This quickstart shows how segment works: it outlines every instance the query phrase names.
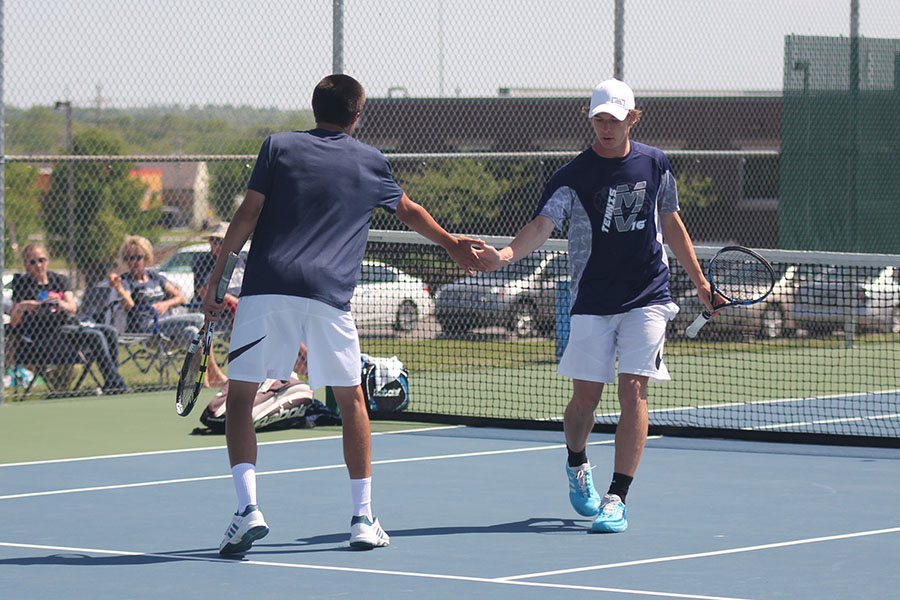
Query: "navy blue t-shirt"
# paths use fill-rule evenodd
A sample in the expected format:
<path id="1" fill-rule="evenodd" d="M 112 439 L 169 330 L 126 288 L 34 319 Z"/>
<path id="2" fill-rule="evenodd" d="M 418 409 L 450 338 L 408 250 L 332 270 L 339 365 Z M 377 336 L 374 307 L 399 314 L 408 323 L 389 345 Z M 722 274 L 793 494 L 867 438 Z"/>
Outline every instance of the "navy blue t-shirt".
<path id="1" fill-rule="evenodd" d="M 558 229 L 562 229 L 564 220 L 569 219 L 569 261 L 572 278 L 571 314 L 609 315 L 623 313 L 639 307 L 670 302 L 668 261 L 664 248 L 659 215 L 678 211 L 678 204 L 675 180 L 669 161 L 659 149 L 632 141 L 629 154 L 621 158 L 602 158 L 589 147 L 552 176 L 534 213 L 550 218 Z"/>
<path id="2" fill-rule="evenodd" d="M 318 300 L 342 310 L 349 310 L 365 250 L 372 210 L 378 206 L 394 214 L 403 192 L 393 178 L 389 164 L 380 152 L 344 133 L 315 129 L 273 134 L 263 144 L 247 187 L 266 197 L 254 232 L 241 291 L 242 296 L 266 294 L 292 295 Z"/>

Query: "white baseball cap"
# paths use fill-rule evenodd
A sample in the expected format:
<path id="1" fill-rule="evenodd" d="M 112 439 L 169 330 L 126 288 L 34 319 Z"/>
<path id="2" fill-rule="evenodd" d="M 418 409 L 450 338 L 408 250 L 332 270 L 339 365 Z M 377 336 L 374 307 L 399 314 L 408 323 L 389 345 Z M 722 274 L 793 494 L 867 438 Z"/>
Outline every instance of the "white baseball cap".
<path id="1" fill-rule="evenodd" d="M 635 103 L 633 91 L 626 83 L 616 79 L 609 79 L 597 85 L 592 94 L 589 119 L 599 113 L 607 113 L 613 116 L 617 121 L 623 121 L 627 116 L 629 111 L 635 108 Z"/>

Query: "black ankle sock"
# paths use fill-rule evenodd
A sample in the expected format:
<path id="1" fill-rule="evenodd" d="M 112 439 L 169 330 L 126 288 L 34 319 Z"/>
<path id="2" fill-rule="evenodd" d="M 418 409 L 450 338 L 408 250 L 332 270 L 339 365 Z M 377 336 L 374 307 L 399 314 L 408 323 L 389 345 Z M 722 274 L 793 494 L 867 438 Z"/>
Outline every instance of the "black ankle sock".
<path id="1" fill-rule="evenodd" d="M 585 448 L 579 452 L 576 452 L 567 446 L 568 458 L 568 465 L 571 467 L 579 467 L 583 464 L 588 463 Z"/>
<path id="2" fill-rule="evenodd" d="M 623 474 L 614 472 L 612 480 L 609 489 L 607 493 L 618 495 L 622 502 L 624 503 L 630 486 L 634 478 Z"/>

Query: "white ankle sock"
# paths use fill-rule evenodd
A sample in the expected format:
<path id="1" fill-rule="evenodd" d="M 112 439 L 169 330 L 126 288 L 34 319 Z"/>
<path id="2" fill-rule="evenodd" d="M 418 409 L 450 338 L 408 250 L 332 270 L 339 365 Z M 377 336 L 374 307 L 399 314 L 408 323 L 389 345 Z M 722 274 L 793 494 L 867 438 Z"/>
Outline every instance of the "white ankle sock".
<path id="1" fill-rule="evenodd" d="M 371 506 L 371 477 L 360 479 L 351 479 L 351 492 L 354 509 L 353 516 L 365 516 L 372 520 L 373 516 Z"/>
<path id="2" fill-rule="evenodd" d="M 238 499 L 238 514 L 243 513 L 247 506 L 251 504 L 257 504 L 256 478 L 255 465 L 248 463 L 240 463 L 233 466 L 231 470 L 234 484 Z"/>

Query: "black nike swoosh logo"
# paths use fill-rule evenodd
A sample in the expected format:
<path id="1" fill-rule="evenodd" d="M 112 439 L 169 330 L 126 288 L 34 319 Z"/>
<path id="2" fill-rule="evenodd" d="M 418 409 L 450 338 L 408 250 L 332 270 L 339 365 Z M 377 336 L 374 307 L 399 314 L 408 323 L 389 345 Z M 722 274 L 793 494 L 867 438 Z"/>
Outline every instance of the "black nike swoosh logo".
<path id="1" fill-rule="evenodd" d="M 229 353 L 228 359 L 229 363 L 233 362 L 237 358 L 262 341 L 266 336 L 264 335 L 256 340 L 249 343 L 241 347 L 236 349 Z"/>

